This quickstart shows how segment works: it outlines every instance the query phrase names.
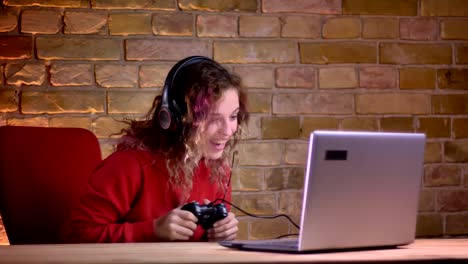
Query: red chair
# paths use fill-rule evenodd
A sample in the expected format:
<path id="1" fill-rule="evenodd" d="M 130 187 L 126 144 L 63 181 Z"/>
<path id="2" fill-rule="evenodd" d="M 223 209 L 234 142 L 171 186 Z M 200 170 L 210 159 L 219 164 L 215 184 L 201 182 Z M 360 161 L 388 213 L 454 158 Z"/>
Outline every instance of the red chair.
<path id="1" fill-rule="evenodd" d="M 36 127 L 2 126 L 0 130 L 0 212 L 10 244 L 47 244 L 60 243 L 60 228 L 69 211 L 78 200 L 81 194 L 85 191 L 88 177 L 101 161 L 101 154 L 98 141 L 94 134 L 83 128 L 52 128 Z"/>

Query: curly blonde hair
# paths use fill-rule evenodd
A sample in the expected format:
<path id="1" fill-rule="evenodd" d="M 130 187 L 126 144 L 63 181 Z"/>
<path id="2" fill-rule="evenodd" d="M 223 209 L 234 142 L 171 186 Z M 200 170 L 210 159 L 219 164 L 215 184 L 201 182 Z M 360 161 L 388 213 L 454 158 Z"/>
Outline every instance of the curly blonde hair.
<path id="1" fill-rule="evenodd" d="M 227 159 L 240 137 L 243 125 L 248 121 L 249 115 L 247 111 L 247 98 L 242 86 L 240 77 L 232 73 L 213 60 L 207 59 L 185 67 L 177 76 L 171 88 L 179 91 L 177 104 L 183 108 L 183 112 L 180 121 L 175 130 L 163 130 L 159 124 L 159 110 L 161 106 L 161 95 L 155 97 L 152 106 L 144 120 L 127 120 L 129 127 L 124 130 L 125 134 L 118 143 L 117 149 L 134 149 L 147 150 L 157 153 L 162 153 L 166 158 L 166 164 L 169 174 L 169 183 L 172 187 L 181 186 L 187 195 L 192 188 L 192 179 L 194 171 L 199 167 L 200 162 L 204 162 L 211 172 L 211 181 L 216 182 L 224 189 L 226 178 L 226 169 L 229 165 Z M 226 147 L 220 159 L 214 160 L 204 159 L 198 147 L 201 133 L 199 124 L 206 120 L 208 114 L 228 89 L 235 89 L 239 96 L 238 129 Z"/>

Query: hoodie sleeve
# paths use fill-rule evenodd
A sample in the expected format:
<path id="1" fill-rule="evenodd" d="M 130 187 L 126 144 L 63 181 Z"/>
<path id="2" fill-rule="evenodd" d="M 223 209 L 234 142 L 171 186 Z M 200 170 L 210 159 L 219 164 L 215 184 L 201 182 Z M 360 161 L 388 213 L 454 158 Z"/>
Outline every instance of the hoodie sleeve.
<path id="1" fill-rule="evenodd" d="M 142 185 L 142 170 L 137 158 L 132 152 L 116 152 L 103 161 L 100 166 L 90 178 L 87 191 L 81 198 L 78 207 L 72 210 L 69 218 L 62 227 L 62 238 L 65 243 L 90 243 L 113 242 L 139 242 L 156 241 L 156 237 L 153 225 L 153 220 L 131 223 L 121 221 L 130 209 L 132 204 L 138 195 Z"/>

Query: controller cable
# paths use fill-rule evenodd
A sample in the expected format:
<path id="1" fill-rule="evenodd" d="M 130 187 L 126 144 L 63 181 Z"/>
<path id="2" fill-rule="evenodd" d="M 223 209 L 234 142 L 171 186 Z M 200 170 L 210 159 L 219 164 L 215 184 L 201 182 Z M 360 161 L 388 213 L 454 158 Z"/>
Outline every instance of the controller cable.
<path id="1" fill-rule="evenodd" d="M 216 199 L 213 203 L 217 202 L 215 201 L 220 201 L 224 203 L 226 203 L 240 211 L 245 214 L 252 217 L 259 218 L 268 219 L 272 219 L 280 217 L 284 217 L 288 219 L 292 225 L 293 224 L 297 229 L 301 229 L 300 228 L 289 216 L 285 214 L 281 214 L 270 216 L 265 216 L 255 215 L 251 213 L 249 213 L 235 205 L 228 201 L 223 199 Z"/>
<path id="2" fill-rule="evenodd" d="M 215 202 L 220 201 L 224 203 L 226 203 L 240 211 L 246 215 L 256 218 L 267 219 L 272 219 L 280 217 L 285 217 L 293 225 L 298 229 L 300 230 L 300 228 L 289 216 L 285 214 L 281 214 L 270 216 L 263 216 L 255 215 L 251 213 L 249 213 L 235 205 L 225 199 L 226 195 L 226 192 L 224 192 L 223 198 L 218 198 L 216 199 L 212 202 L 209 204 L 214 204 Z M 232 169 L 234 166 L 235 158 L 238 152 L 237 151 L 237 150 L 233 152 L 231 167 Z M 278 237 L 276 238 L 281 238 L 289 236 L 294 236 L 299 234 L 287 234 Z M 230 183 L 232 176 L 232 170 L 230 176 L 228 180 L 227 187 L 231 184 Z"/>

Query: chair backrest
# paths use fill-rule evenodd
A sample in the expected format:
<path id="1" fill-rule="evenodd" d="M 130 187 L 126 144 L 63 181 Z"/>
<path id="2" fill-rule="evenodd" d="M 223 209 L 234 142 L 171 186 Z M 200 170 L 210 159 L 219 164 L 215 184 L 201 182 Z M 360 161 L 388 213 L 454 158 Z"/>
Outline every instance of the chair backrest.
<path id="1" fill-rule="evenodd" d="M 10 244 L 45 244 L 60 243 L 60 229 L 63 222 L 73 205 L 79 201 L 79 197 L 85 190 L 89 176 L 98 165 L 102 158 L 99 144 L 95 135 L 86 129 L 78 128 L 52 128 L 36 127 L 4 126 L 0 129 L 0 212 Z"/>

